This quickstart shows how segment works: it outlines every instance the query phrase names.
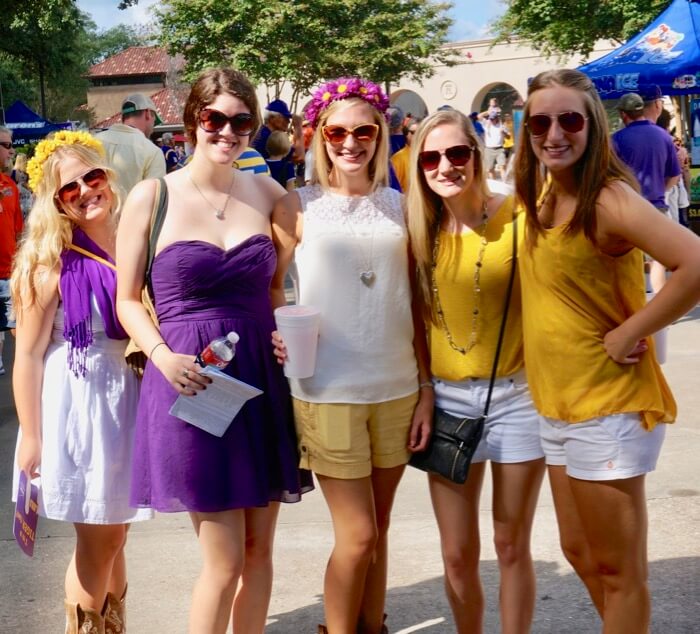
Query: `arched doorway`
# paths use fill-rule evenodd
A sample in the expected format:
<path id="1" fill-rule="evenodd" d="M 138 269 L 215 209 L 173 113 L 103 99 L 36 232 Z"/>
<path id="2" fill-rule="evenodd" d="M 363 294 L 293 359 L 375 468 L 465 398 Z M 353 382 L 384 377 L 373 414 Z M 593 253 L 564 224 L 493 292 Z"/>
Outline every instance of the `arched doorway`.
<path id="1" fill-rule="evenodd" d="M 404 89 L 395 91 L 391 94 L 390 99 L 391 105 L 399 107 L 407 115 L 410 113 L 412 117 L 421 119 L 426 117 L 428 113 L 428 109 L 422 98 L 416 93 L 410 90 Z"/>
<path id="2" fill-rule="evenodd" d="M 503 113 L 511 113 L 515 110 L 521 109 L 523 105 L 523 99 L 516 89 L 509 84 L 505 83 L 494 83 L 483 87 L 476 96 L 474 100 L 474 111 L 483 112 L 487 110 L 491 99 L 496 98 Z"/>

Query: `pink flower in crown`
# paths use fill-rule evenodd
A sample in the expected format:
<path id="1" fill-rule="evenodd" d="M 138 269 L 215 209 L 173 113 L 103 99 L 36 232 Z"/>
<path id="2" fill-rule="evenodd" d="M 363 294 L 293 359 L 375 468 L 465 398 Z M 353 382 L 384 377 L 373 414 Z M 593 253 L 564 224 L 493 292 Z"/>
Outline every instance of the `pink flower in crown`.
<path id="1" fill-rule="evenodd" d="M 312 95 L 312 99 L 304 112 L 312 127 L 316 127 L 319 116 L 323 110 L 329 106 L 332 102 L 353 97 L 362 99 L 384 115 L 389 105 L 389 99 L 378 85 L 370 81 L 355 77 L 341 77 L 321 85 Z"/>

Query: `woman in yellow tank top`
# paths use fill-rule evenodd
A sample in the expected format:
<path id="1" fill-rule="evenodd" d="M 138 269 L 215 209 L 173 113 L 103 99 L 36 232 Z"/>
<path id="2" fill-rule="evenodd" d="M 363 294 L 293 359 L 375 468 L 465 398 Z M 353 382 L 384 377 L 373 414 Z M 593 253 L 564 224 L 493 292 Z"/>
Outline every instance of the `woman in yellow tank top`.
<path id="1" fill-rule="evenodd" d="M 700 299 L 700 239 L 661 214 L 637 193 L 638 185 L 611 149 L 606 113 L 591 81 L 577 70 L 558 70 L 541 73 L 531 82 L 525 110 L 523 136 L 516 158 L 516 191 L 526 210 L 527 236 L 520 255 L 526 367 L 536 407 L 542 416 L 540 425 L 563 551 L 587 588 L 603 622 L 603 632 L 647 633 L 650 621 L 650 600 L 647 585 L 647 525 L 644 486 L 645 474 L 654 469 L 663 439 L 665 424 L 675 420 L 676 406 L 656 360 L 651 335 L 687 312 Z M 642 250 L 674 272 L 654 300 L 645 305 Z"/>
<path id="2" fill-rule="evenodd" d="M 428 335 L 436 404 L 454 415 L 474 417 L 482 415 L 493 364 L 513 257 L 513 227 L 515 220 L 513 198 L 490 193 L 486 185 L 481 145 L 468 118 L 457 111 L 441 111 L 426 119 L 418 130 L 412 151 L 410 186 L 408 200 L 409 231 L 418 270 L 418 292 Z M 458 633 L 480 634 L 483 630 L 484 599 L 479 576 L 479 499 L 485 472 L 485 461 L 490 459 L 493 482 L 493 524 L 501 578 L 500 607 L 502 632 L 517 634 L 530 631 L 535 599 L 535 577 L 530 551 L 530 535 L 537 498 L 544 472 L 544 460 L 539 438 L 539 420 L 524 377 L 520 285 L 516 277 L 489 415 L 466 482 L 461 486 L 432 473 L 429 477 L 430 492 L 440 532 L 445 571 L 445 585 Z"/>

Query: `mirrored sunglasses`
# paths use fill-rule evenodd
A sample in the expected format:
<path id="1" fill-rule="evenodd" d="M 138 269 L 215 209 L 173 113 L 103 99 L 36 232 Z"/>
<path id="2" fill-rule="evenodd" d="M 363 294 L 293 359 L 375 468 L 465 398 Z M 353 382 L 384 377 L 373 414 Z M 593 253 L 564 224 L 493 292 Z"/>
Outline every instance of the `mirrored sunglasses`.
<path id="1" fill-rule="evenodd" d="M 348 135 L 352 135 L 358 142 L 369 142 L 374 141 L 377 137 L 379 129 L 379 125 L 375 124 L 362 124 L 350 129 L 336 125 L 327 125 L 322 127 L 322 133 L 326 141 L 332 144 L 340 144 L 344 142 Z"/>
<path id="2" fill-rule="evenodd" d="M 586 117 L 582 114 L 574 111 L 567 111 L 556 115 L 542 114 L 534 114 L 529 116 L 526 123 L 526 126 L 532 136 L 541 136 L 547 133 L 552 125 L 552 121 L 556 118 L 558 124 L 562 130 L 568 133 L 576 133 L 582 130 L 588 117 Z"/>
<path id="3" fill-rule="evenodd" d="M 82 176 L 62 186 L 57 192 L 56 197 L 64 204 L 72 204 L 81 194 L 81 184 L 91 189 L 96 189 L 100 190 L 105 189 L 108 185 L 108 178 L 106 172 L 100 168 L 96 168 L 89 171 Z"/>
<path id="4" fill-rule="evenodd" d="M 440 163 L 443 154 L 454 167 L 461 167 L 467 164 L 471 157 L 474 149 L 467 145 L 456 145 L 448 148 L 441 152 L 434 150 L 420 152 L 418 156 L 418 162 L 421 168 L 425 171 L 431 171 L 437 169 Z"/>
<path id="5" fill-rule="evenodd" d="M 198 116 L 200 128 L 208 133 L 217 133 L 224 129 L 228 122 L 233 133 L 238 136 L 248 136 L 252 134 L 254 126 L 253 116 L 248 113 L 239 113 L 230 117 L 217 110 L 209 108 L 205 108 L 200 111 Z"/>

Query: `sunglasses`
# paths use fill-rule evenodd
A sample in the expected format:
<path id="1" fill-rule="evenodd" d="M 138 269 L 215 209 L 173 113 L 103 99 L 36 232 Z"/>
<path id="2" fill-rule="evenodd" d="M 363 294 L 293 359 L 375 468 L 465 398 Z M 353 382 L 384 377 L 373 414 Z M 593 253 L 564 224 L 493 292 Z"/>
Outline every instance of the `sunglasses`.
<path id="1" fill-rule="evenodd" d="M 436 150 L 424 151 L 420 152 L 418 156 L 418 162 L 421 168 L 425 171 L 431 171 L 437 169 L 440 163 L 443 154 L 454 167 L 462 167 L 468 163 L 475 149 L 467 145 L 456 145 L 446 149 L 443 153 Z"/>
<path id="2" fill-rule="evenodd" d="M 362 124 L 350 129 L 336 125 L 327 125 L 322 127 L 322 133 L 326 141 L 332 144 L 340 144 L 344 142 L 348 135 L 352 135 L 358 142 L 371 142 L 376 139 L 379 131 L 379 125 L 375 124 Z"/>
<path id="3" fill-rule="evenodd" d="M 105 189 L 108 185 L 108 178 L 106 172 L 99 167 L 89 171 L 82 176 L 62 186 L 57 192 L 56 197 L 64 204 L 70 204 L 80 197 L 81 189 L 81 184 L 91 189 L 96 189 L 100 190 Z"/>
<path id="4" fill-rule="evenodd" d="M 238 136 L 248 136 L 252 134 L 254 126 L 253 116 L 248 113 L 240 113 L 230 117 L 217 110 L 208 108 L 200 111 L 198 116 L 200 128 L 208 133 L 217 133 L 224 129 L 227 123 L 229 124 L 233 133 Z"/>
<path id="5" fill-rule="evenodd" d="M 0 146 L 1 146 L 7 150 L 9 150 L 13 147 L 12 142 L 0 142 Z"/>
<path id="6" fill-rule="evenodd" d="M 556 115 L 542 114 L 538 114 L 530 115 L 527 120 L 526 125 L 532 136 L 541 136 L 547 133 L 551 126 L 553 120 L 556 118 L 558 124 L 562 130 L 568 133 L 576 133 L 582 130 L 588 117 L 586 117 L 580 113 L 572 111 L 560 113 Z"/>

